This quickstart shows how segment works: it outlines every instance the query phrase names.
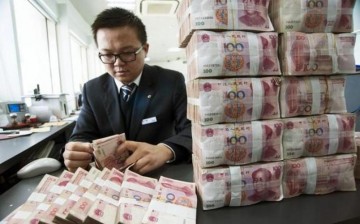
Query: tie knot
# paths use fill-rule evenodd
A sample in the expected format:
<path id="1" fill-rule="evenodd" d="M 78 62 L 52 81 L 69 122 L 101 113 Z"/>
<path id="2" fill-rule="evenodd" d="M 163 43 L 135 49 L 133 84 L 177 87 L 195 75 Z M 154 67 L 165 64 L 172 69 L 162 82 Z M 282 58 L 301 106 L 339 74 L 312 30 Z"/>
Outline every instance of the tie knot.
<path id="1" fill-rule="evenodd" d="M 121 87 L 123 98 L 125 101 L 126 102 L 128 101 L 132 93 L 135 89 L 136 88 L 136 84 L 134 83 L 132 83 L 128 85 L 124 85 Z"/>

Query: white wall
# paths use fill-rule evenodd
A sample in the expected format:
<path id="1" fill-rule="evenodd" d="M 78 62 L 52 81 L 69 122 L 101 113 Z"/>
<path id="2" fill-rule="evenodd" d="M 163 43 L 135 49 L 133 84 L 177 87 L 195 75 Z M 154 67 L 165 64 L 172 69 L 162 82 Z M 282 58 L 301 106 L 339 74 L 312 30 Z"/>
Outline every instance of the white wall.
<path id="1" fill-rule="evenodd" d="M 184 62 L 180 59 L 180 60 L 167 61 L 163 61 L 153 62 L 152 61 L 146 62 L 147 64 L 152 65 L 156 65 L 161 67 L 170 69 L 178 71 L 182 73 L 185 77 L 186 78 L 187 71 L 187 67 L 186 63 L 182 63 Z"/>

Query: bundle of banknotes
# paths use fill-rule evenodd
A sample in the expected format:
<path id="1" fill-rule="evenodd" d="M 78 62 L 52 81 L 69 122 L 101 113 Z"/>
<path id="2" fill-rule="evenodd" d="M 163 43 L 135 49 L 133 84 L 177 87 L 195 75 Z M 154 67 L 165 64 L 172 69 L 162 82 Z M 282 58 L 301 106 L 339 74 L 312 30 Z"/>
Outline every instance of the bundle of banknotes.
<path id="1" fill-rule="evenodd" d="M 204 125 L 223 123 L 231 123 L 240 122 L 263 119 L 275 119 L 280 117 L 279 102 L 278 98 L 280 86 L 280 77 L 266 77 L 262 78 L 237 78 L 215 79 L 198 79 L 187 82 L 188 106 L 187 115 L 189 119 L 196 123 Z"/>
<path id="2" fill-rule="evenodd" d="M 223 166 L 208 168 L 202 168 L 198 160 L 193 155 L 194 177 L 199 194 L 201 198 L 204 210 L 208 210 L 228 206 L 242 206 L 254 204 L 263 201 L 279 201 L 285 198 L 294 197 L 303 194 L 325 194 L 337 191 L 355 191 L 356 187 L 354 175 L 354 170 L 356 159 L 356 154 L 345 154 L 321 157 L 311 157 L 275 162 L 261 163 L 239 166 Z"/>
<path id="3" fill-rule="evenodd" d="M 268 9 L 270 0 L 261 0 L 256 1 L 240 0 L 185 0 L 180 3 L 179 9 L 177 11 L 177 17 L 180 28 L 179 42 L 181 47 L 186 47 L 191 35 L 194 30 L 240 30 L 263 31 L 273 31 L 274 29 L 272 24 L 268 15 Z"/>
<path id="4" fill-rule="evenodd" d="M 354 175 L 354 169 L 357 158 L 356 154 L 342 154 L 344 155 L 339 155 L 324 157 L 310 157 L 284 161 L 283 182 L 283 190 L 285 198 L 294 197 L 303 194 L 325 194 L 337 191 L 356 191 L 356 185 Z"/>
<path id="5" fill-rule="evenodd" d="M 355 168 L 355 177 L 356 179 L 360 179 L 360 132 L 355 132 L 355 143 L 357 156 L 357 160 Z"/>
<path id="6" fill-rule="evenodd" d="M 298 32 L 286 32 L 279 37 L 281 37 L 280 46 L 280 58 L 282 66 L 282 71 L 283 75 L 327 75 L 331 74 L 356 73 L 355 64 L 354 50 L 356 38 L 356 33 L 333 34 L 331 33 L 315 33 L 309 34 Z"/>
<path id="7" fill-rule="evenodd" d="M 355 153 L 356 151 L 354 138 L 355 132 L 355 121 L 356 119 L 355 114 L 330 114 L 315 116 L 290 118 L 284 119 L 283 143 L 284 159 L 287 159 L 312 156 L 321 156 L 342 153 Z"/>
<path id="8" fill-rule="evenodd" d="M 24 204 L 17 208 L 2 221 L 2 223 L 99 223 L 107 224 L 116 223 L 132 224 L 133 223 L 161 223 L 165 224 L 172 223 L 180 223 L 191 224 L 196 223 L 196 216 L 197 200 L 194 183 L 180 181 L 164 177 L 160 177 L 159 181 L 156 179 L 139 175 L 128 169 L 123 173 L 114 168 L 110 170 L 105 167 L 102 171 L 98 170 L 94 167 L 89 171 L 79 168 L 74 174 L 64 170 L 60 177 L 56 177 L 49 175 L 45 175 L 37 187 Z"/>
<path id="9" fill-rule="evenodd" d="M 283 77 L 281 85 L 280 96 L 281 118 L 289 117 L 315 115 L 333 113 L 346 113 L 345 88 L 345 76 L 304 76 L 302 77 Z"/>
<path id="10" fill-rule="evenodd" d="M 338 33 L 342 32 L 351 33 L 353 30 L 353 11 L 356 0 L 299 0 L 295 1 L 283 0 L 271 0 L 269 8 L 269 13 L 274 26 L 278 32 L 298 31 L 310 33 L 315 32 Z"/>
<path id="11" fill-rule="evenodd" d="M 276 75 L 281 74 L 278 56 L 278 34 L 274 32 L 269 32 L 255 33 L 239 31 L 213 32 L 211 31 L 195 31 L 191 38 L 186 50 L 188 80 L 192 80 L 201 77 L 245 76 Z"/>
<path id="12" fill-rule="evenodd" d="M 212 167 L 226 164 L 229 165 L 240 165 L 262 161 L 270 162 L 271 161 L 279 161 L 283 159 L 282 142 L 283 128 L 283 122 L 280 120 L 267 120 L 265 121 L 257 121 L 237 123 L 227 124 L 218 124 L 206 126 L 202 126 L 196 123 L 192 125 L 193 147 L 193 152 L 198 159 L 198 162 L 201 167 Z"/>
<path id="13" fill-rule="evenodd" d="M 193 156 L 194 179 L 200 196 L 202 200 L 203 209 L 208 210 L 228 206 L 242 206 L 254 204 L 263 201 L 279 201 L 283 199 L 282 184 L 283 162 L 273 162 L 239 166 L 222 166 L 210 168 L 202 168 L 199 162 L 195 156 Z"/>

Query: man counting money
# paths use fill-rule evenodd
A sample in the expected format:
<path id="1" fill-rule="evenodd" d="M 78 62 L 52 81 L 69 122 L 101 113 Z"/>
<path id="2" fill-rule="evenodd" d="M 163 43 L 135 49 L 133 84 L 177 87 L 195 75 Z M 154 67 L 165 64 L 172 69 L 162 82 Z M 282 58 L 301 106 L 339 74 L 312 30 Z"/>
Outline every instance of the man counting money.
<path id="1" fill-rule="evenodd" d="M 184 161 L 190 158 L 192 145 L 191 130 L 191 123 L 186 117 L 186 111 L 187 99 L 184 78 L 181 73 L 156 66 L 148 66 L 144 61 L 149 49 L 145 27 L 141 20 L 131 12 L 120 8 L 109 8 L 99 14 L 92 25 L 93 36 L 99 51 L 99 57 L 106 69 L 106 73 L 85 83 L 83 89 L 83 105 L 74 130 L 63 154 L 65 166 L 71 171 L 75 171 L 79 167 L 87 168 L 92 161 L 93 150 L 90 144 L 93 140 L 125 132 L 127 140 L 118 147 L 116 152 L 120 155 L 126 152 L 132 154 L 125 160 L 125 166 L 134 163 L 132 170 L 139 173 L 146 173 L 160 167 L 168 162 Z"/>

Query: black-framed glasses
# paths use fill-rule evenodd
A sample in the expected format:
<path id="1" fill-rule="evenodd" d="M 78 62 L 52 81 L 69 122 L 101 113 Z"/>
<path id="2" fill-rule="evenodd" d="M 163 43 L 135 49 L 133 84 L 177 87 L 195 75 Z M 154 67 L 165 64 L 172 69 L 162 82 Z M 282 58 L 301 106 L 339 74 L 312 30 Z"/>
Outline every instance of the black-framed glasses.
<path id="1" fill-rule="evenodd" d="M 103 54 L 99 53 L 98 55 L 101 61 L 105 64 L 114 64 L 118 58 L 123 62 L 128 62 L 135 61 L 136 59 L 136 55 L 140 53 L 143 49 L 144 45 L 140 47 L 140 48 L 133 52 L 124 52 L 117 54 Z"/>

